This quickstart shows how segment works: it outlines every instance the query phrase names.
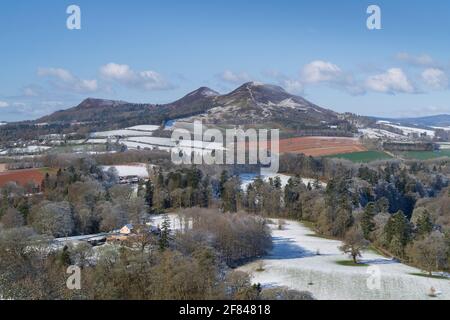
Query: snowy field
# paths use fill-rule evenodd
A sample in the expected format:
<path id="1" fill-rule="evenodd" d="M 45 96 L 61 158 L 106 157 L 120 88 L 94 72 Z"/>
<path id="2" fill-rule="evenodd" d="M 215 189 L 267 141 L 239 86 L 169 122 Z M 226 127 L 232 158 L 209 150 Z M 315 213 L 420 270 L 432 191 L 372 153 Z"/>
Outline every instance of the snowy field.
<path id="1" fill-rule="evenodd" d="M 160 127 L 161 126 L 153 125 L 140 125 L 136 126 L 128 128 L 128 130 L 145 131 L 150 132 L 158 130 Z"/>
<path id="2" fill-rule="evenodd" d="M 123 129 L 91 133 L 91 137 L 94 138 L 122 137 L 143 136 L 152 136 L 154 131 L 158 130 L 160 126 L 152 125 L 137 125 L 139 126 L 135 126 Z"/>
<path id="3" fill-rule="evenodd" d="M 288 184 L 289 180 L 293 176 L 290 176 L 282 174 L 277 174 L 266 171 L 262 171 L 260 176 L 265 182 L 269 182 L 271 178 L 274 179 L 277 177 L 279 177 L 281 181 L 282 187 L 283 189 Z M 254 182 L 258 175 L 253 173 L 245 173 L 240 175 L 241 183 L 241 187 L 243 191 L 246 191 L 249 185 Z M 302 178 L 302 181 L 307 187 L 308 183 L 314 185 L 315 181 L 314 179 Z M 326 187 L 326 184 L 322 182 L 318 182 L 322 187 Z"/>
<path id="4" fill-rule="evenodd" d="M 0 155 L 6 155 L 31 154 L 38 154 L 49 150 L 52 147 L 42 146 L 29 146 L 22 148 L 18 148 L 8 149 L 0 152 Z"/>
<path id="5" fill-rule="evenodd" d="M 448 131 L 450 131 L 450 126 L 448 127 L 434 127 L 436 126 L 432 127 L 432 128 L 437 129 Z"/>
<path id="6" fill-rule="evenodd" d="M 206 142 L 190 140 L 181 140 L 177 147 L 177 143 L 170 138 L 152 137 L 133 137 L 127 139 L 121 140 L 120 143 L 126 145 L 130 149 L 152 150 L 157 149 L 164 151 L 170 152 L 174 151 L 183 152 L 183 154 L 188 154 L 195 153 L 205 155 L 210 155 L 212 150 L 220 150 L 225 151 L 226 149 L 221 144 L 212 142 Z"/>
<path id="7" fill-rule="evenodd" d="M 399 134 L 394 133 L 384 130 L 380 129 L 369 128 L 365 129 L 359 129 L 359 132 L 365 137 L 371 139 L 386 139 L 403 140 L 407 140 L 407 137 L 404 136 Z"/>
<path id="8" fill-rule="evenodd" d="M 450 150 L 450 143 L 439 143 L 440 149 L 445 150 Z"/>
<path id="9" fill-rule="evenodd" d="M 152 137 L 139 136 L 139 137 L 128 138 L 128 139 L 121 141 L 122 142 L 131 142 L 149 145 L 152 146 L 174 147 L 176 146 L 175 142 L 170 138 Z"/>
<path id="10" fill-rule="evenodd" d="M 104 166 L 103 165 L 102 170 L 107 171 L 112 168 L 116 169 L 119 177 L 136 176 L 140 178 L 146 179 L 149 178 L 149 173 L 147 167 L 147 165 L 143 164 L 137 164 L 135 165 L 122 165 L 108 166 Z"/>
<path id="11" fill-rule="evenodd" d="M 418 128 L 403 126 L 385 121 L 379 121 L 376 123 L 381 124 L 382 124 L 401 130 L 404 135 L 415 134 L 421 134 L 426 133 L 426 135 L 430 137 L 434 137 L 435 135 L 435 131 Z"/>
<path id="12" fill-rule="evenodd" d="M 441 280 L 412 275 L 421 271 L 371 252 L 365 252 L 361 261 L 370 267 L 350 267 L 339 265 L 335 262 L 350 259 L 339 251 L 340 241 L 330 240 L 312 236 L 313 232 L 298 222 L 288 221 L 283 230 L 278 230 L 276 225 L 272 225 L 273 231 L 274 247 L 271 253 L 261 260 L 246 265 L 238 269 L 252 274 L 253 283 L 261 283 L 264 287 L 279 286 L 286 286 L 293 289 L 310 291 L 318 300 L 391 300 L 440 299 L 450 299 L 450 280 Z M 439 294 L 435 299 L 427 296 L 433 286 Z M 261 261 L 264 271 L 260 272 L 256 271 L 261 265 Z"/>
<path id="13" fill-rule="evenodd" d="M 97 138 L 99 139 L 90 139 L 86 141 L 86 144 L 106 144 L 108 143 L 108 139 L 103 139 Z"/>
<path id="14" fill-rule="evenodd" d="M 144 136 L 151 136 L 154 134 L 150 131 L 131 130 L 129 129 L 123 129 L 121 130 L 115 130 L 100 132 L 96 132 L 91 134 L 92 139 L 93 138 L 100 138 L 119 137 L 123 137 Z"/>
<path id="15" fill-rule="evenodd" d="M 167 215 L 169 219 L 170 223 L 170 229 L 173 231 L 178 231 L 185 230 L 186 227 L 190 228 L 191 226 L 192 228 L 192 224 L 189 220 L 181 219 L 179 215 L 175 213 L 172 213 Z M 151 225 L 156 227 L 161 228 L 165 215 L 155 215 L 151 217 Z"/>

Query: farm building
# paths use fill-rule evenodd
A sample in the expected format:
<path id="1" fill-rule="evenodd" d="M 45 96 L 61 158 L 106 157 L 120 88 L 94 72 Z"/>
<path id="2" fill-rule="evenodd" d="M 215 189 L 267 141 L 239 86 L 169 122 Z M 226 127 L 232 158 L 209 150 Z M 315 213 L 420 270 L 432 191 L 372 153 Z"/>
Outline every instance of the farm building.
<path id="1" fill-rule="evenodd" d="M 125 235 L 130 235 L 132 233 L 133 229 L 134 229 L 132 224 L 128 224 L 126 225 L 120 230 L 120 234 Z"/>

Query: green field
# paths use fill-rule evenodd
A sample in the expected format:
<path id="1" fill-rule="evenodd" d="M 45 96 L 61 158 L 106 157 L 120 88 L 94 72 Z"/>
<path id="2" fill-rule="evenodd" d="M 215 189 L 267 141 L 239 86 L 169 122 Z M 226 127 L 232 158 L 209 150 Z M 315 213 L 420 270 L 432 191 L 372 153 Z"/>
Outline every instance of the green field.
<path id="1" fill-rule="evenodd" d="M 435 159 L 445 157 L 450 157 L 450 150 L 442 150 L 438 151 L 413 151 L 403 152 L 399 154 L 404 158 L 408 159 L 425 160 Z"/>
<path id="2" fill-rule="evenodd" d="M 378 160 L 386 160 L 391 159 L 393 158 L 389 155 L 383 152 L 377 151 L 366 151 L 364 152 L 360 152 L 345 154 L 340 154 L 329 156 L 327 157 L 330 158 L 334 158 L 343 159 L 351 161 L 355 163 L 366 163 Z"/>

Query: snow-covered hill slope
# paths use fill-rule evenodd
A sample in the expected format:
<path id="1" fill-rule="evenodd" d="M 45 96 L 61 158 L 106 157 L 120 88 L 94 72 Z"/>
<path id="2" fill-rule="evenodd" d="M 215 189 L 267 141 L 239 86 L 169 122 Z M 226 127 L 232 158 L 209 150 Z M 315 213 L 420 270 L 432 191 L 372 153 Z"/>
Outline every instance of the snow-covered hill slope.
<path id="1" fill-rule="evenodd" d="M 450 289 L 449 280 L 433 279 L 412 274 L 421 272 L 417 268 L 410 267 L 372 252 L 365 252 L 362 261 L 371 267 L 360 267 L 342 266 L 335 262 L 350 259 L 339 251 L 340 241 L 323 239 L 313 235 L 312 231 L 298 222 L 288 221 L 283 230 L 278 230 L 277 225 L 273 225 L 274 248 L 270 254 L 262 259 L 264 271 L 260 272 L 255 271 L 261 266 L 259 261 L 251 263 L 240 268 L 240 270 L 252 273 L 254 283 L 261 283 L 263 287 L 278 286 L 287 286 L 293 289 L 311 291 L 317 299 L 346 300 L 383 300 L 388 299 L 401 300 L 432 299 L 428 294 L 432 287 L 440 294 L 435 299 L 450 299 Z M 380 286 L 376 289 L 376 277 L 378 273 Z"/>

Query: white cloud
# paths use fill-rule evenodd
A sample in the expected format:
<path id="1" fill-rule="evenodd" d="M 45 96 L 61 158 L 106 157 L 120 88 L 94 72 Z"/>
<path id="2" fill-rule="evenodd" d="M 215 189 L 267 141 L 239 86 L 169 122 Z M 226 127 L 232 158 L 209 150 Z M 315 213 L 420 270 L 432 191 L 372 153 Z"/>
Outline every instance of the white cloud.
<path id="1" fill-rule="evenodd" d="M 0 101 L 0 108 L 4 108 L 9 107 L 9 103 L 8 103 L 4 101 Z"/>
<path id="2" fill-rule="evenodd" d="M 58 68 L 39 68 L 38 71 L 38 75 L 43 77 L 47 76 L 51 77 L 55 77 L 65 82 L 73 81 L 74 79 L 73 75 L 68 71 L 64 69 Z"/>
<path id="3" fill-rule="evenodd" d="M 341 69 L 336 65 L 330 62 L 320 61 L 322 60 L 316 60 L 304 66 L 301 72 L 301 76 L 303 81 L 307 83 L 313 83 L 328 82 L 333 81 L 341 77 L 343 73 Z"/>
<path id="4" fill-rule="evenodd" d="M 402 69 L 398 68 L 391 68 L 384 73 L 376 75 L 369 77 L 366 81 L 366 88 L 369 90 L 382 93 L 387 93 L 391 94 L 400 93 L 415 93 L 416 90 L 408 78 L 405 74 Z"/>
<path id="5" fill-rule="evenodd" d="M 436 68 L 428 68 L 422 72 L 422 78 L 425 83 L 431 87 L 435 89 L 444 89 L 448 88 L 449 84 L 449 80 L 448 77 L 443 70 Z"/>
<path id="6" fill-rule="evenodd" d="M 333 63 L 320 60 L 316 60 L 303 67 L 300 73 L 300 81 L 302 81 L 305 86 L 309 84 L 326 84 L 333 88 L 344 91 L 352 95 L 360 95 L 365 93 L 364 89 L 355 79 L 352 73 L 344 72 L 340 67 Z"/>
<path id="7" fill-rule="evenodd" d="M 121 81 L 131 81 L 136 76 L 135 74 L 128 65 L 121 65 L 113 63 L 108 63 L 110 64 L 105 65 L 100 68 L 100 73 L 101 73 L 103 77 L 114 80 Z"/>
<path id="8" fill-rule="evenodd" d="M 415 66 L 430 66 L 435 65 L 435 61 L 434 60 L 431 56 L 424 54 L 415 56 L 407 53 L 398 53 L 395 57 L 399 60 Z"/>
<path id="9" fill-rule="evenodd" d="M 110 63 L 105 65 L 100 68 L 100 73 L 105 80 L 114 81 L 120 84 L 128 87 L 146 91 L 159 90 L 164 90 L 173 88 L 173 86 L 166 81 L 163 76 L 156 72 L 151 70 L 145 71 L 137 72 L 131 69 L 129 65 Z"/>
<path id="10" fill-rule="evenodd" d="M 38 95 L 38 94 L 33 88 L 27 87 L 28 88 L 24 88 L 23 91 L 24 96 L 29 97 L 34 97 Z"/>
<path id="11" fill-rule="evenodd" d="M 235 73 L 229 70 L 225 70 L 220 76 L 220 78 L 224 81 L 234 84 L 240 84 L 251 81 L 251 77 L 246 73 Z"/>
<path id="12" fill-rule="evenodd" d="M 303 93 L 304 89 L 304 84 L 300 81 L 292 79 L 286 79 L 282 81 L 281 81 L 280 85 L 288 92 L 295 94 L 298 94 Z"/>
<path id="13" fill-rule="evenodd" d="M 63 89 L 80 93 L 85 93 L 94 92 L 98 90 L 98 84 L 97 80 L 90 80 L 80 79 L 67 70 L 60 68 L 38 68 L 38 75 L 42 77 L 47 77 L 53 79 L 53 84 L 58 87 Z M 27 93 L 33 95 L 32 90 Z"/>

